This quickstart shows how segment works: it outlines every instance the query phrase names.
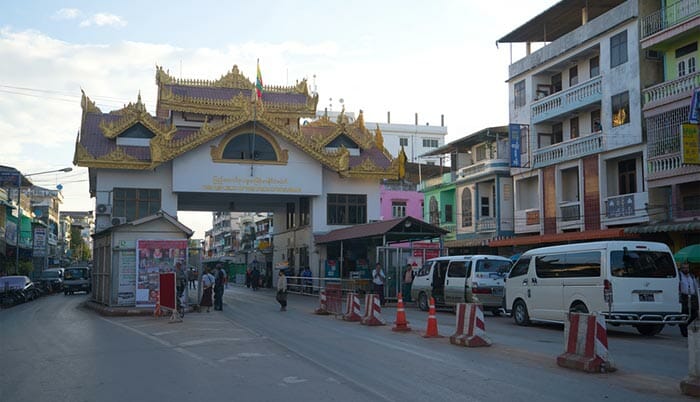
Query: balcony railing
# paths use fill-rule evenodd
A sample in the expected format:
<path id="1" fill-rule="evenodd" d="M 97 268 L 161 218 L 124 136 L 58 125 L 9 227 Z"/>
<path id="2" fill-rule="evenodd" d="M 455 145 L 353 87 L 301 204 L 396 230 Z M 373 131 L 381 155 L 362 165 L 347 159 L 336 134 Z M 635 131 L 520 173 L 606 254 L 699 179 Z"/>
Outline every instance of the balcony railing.
<path id="1" fill-rule="evenodd" d="M 535 208 L 530 208 L 532 209 L 518 210 L 515 211 L 515 233 L 523 233 L 540 232 L 540 216 L 539 209 Z"/>
<path id="2" fill-rule="evenodd" d="M 533 151 L 533 167 L 538 168 L 554 164 L 563 161 L 578 159 L 585 156 L 602 152 L 604 149 L 604 138 L 601 131 L 593 134 L 569 140 L 542 148 Z"/>
<path id="3" fill-rule="evenodd" d="M 457 172 L 457 180 L 465 180 L 476 177 L 501 172 L 510 172 L 510 159 L 489 159 L 461 168 Z"/>
<path id="4" fill-rule="evenodd" d="M 650 159 L 648 162 L 649 171 L 649 175 L 653 177 L 654 174 L 659 174 L 681 168 L 682 166 L 682 159 L 680 153 L 676 153 L 663 156 L 659 158 Z"/>
<path id="5" fill-rule="evenodd" d="M 486 217 L 488 218 L 482 218 L 476 221 L 476 231 L 479 232 L 491 232 L 496 231 L 496 223 L 495 219 L 491 217 Z"/>
<path id="6" fill-rule="evenodd" d="M 648 221 L 648 212 L 646 209 L 648 202 L 648 192 L 635 193 L 611 196 L 605 199 L 606 212 L 605 217 L 606 223 L 611 224 L 642 222 Z"/>
<path id="7" fill-rule="evenodd" d="M 560 209 L 563 223 L 564 222 L 577 221 L 581 219 L 580 208 L 580 202 L 574 202 L 572 203 L 567 203 L 564 205 L 560 206 Z"/>
<path id="8" fill-rule="evenodd" d="M 680 0 L 669 6 L 664 9 L 659 10 L 641 19 L 641 35 L 642 39 L 646 38 L 652 35 L 681 23 L 695 16 L 700 15 L 700 0 Z"/>
<path id="9" fill-rule="evenodd" d="M 663 103 L 663 100 L 668 98 L 675 97 L 678 95 L 687 94 L 689 97 L 692 93 L 693 89 L 700 86 L 700 72 L 686 75 L 671 81 L 661 83 L 643 90 L 644 106 L 646 108 L 658 103 Z"/>
<path id="10" fill-rule="evenodd" d="M 567 89 L 548 96 L 543 99 L 532 104 L 531 111 L 532 123 L 536 124 L 548 119 L 574 110 L 602 99 L 602 78 L 599 76 L 590 80 Z"/>

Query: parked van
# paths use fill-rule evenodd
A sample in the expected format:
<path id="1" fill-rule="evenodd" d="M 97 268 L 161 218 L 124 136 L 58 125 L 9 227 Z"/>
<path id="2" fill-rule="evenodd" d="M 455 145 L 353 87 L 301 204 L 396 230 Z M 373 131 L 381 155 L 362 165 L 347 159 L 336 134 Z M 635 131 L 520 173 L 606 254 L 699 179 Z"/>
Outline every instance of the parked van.
<path id="1" fill-rule="evenodd" d="M 660 332 L 666 324 L 682 323 L 687 317 L 681 313 L 678 290 L 679 282 L 677 268 L 670 250 L 665 244 L 652 242 L 630 241 L 607 241 L 573 244 L 532 249 L 522 254 L 509 273 L 505 286 L 506 310 L 511 313 L 517 325 L 527 325 L 531 320 L 547 322 L 565 322 L 567 312 L 602 313 L 608 323 L 614 325 L 634 325 L 642 335 L 652 336 Z"/>
<path id="2" fill-rule="evenodd" d="M 462 255 L 439 257 L 427 260 L 414 278 L 411 290 L 411 298 L 417 301 L 418 307 L 424 311 L 428 310 L 430 296 L 435 299 L 436 306 L 447 306 L 452 307 L 459 303 L 472 302 L 482 304 L 484 310 L 491 311 L 495 316 L 500 313 L 503 303 L 504 278 L 511 266 L 511 262 L 508 258 L 491 255 Z"/>

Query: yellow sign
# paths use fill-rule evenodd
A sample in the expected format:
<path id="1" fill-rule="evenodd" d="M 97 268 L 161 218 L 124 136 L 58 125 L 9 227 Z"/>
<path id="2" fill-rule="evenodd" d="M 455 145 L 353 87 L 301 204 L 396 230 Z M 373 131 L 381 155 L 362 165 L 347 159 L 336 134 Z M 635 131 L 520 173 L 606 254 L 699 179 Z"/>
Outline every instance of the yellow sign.
<path id="1" fill-rule="evenodd" d="M 700 137 L 699 139 L 700 132 L 697 124 L 682 124 L 682 139 L 681 143 L 682 159 L 682 163 L 687 164 L 700 164 Z"/>

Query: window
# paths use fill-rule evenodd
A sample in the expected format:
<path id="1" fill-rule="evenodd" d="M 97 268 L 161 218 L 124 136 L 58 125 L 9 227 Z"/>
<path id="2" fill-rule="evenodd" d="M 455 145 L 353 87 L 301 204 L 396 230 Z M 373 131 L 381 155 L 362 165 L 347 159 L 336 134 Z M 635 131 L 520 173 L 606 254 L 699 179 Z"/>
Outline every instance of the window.
<path id="1" fill-rule="evenodd" d="M 392 217 L 402 217 L 406 216 L 406 201 L 392 201 Z"/>
<path id="2" fill-rule="evenodd" d="M 590 115 L 591 119 L 591 132 L 596 133 L 600 131 L 602 131 L 601 118 L 601 113 L 599 109 L 597 110 L 593 110 Z"/>
<path id="3" fill-rule="evenodd" d="M 467 278 L 467 261 L 454 261 L 449 264 L 448 269 L 447 276 L 457 278 Z"/>
<path id="4" fill-rule="evenodd" d="M 611 54 L 610 57 L 611 63 L 610 67 L 613 68 L 619 65 L 626 63 L 628 59 L 627 48 L 627 33 L 628 32 L 624 31 L 610 38 L 610 50 Z"/>
<path id="5" fill-rule="evenodd" d="M 579 121 L 578 117 L 575 117 L 570 119 L 570 139 L 574 139 L 579 137 Z"/>
<path id="6" fill-rule="evenodd" d="M 434 225 L 438 225 L 440 220 L 439 219 L 439 212 L 437 200 L 435 196 L 431 196 L 429 203 L 429 223 L 433 224 Z"/>
<path id="7" fill-rule="evenodd" d="M 296 227 L 296 222 L 295 203 L 286 203 L 286 227 L 287 229 Z"/>
<path id="8" fill-rule="evenodd" d="M 636 193 L 636 159 L 628 159 L 630 160 L 625 160 L 618 163 L 619 192 L 619 195 Z"/>
<path id="9" fill-rule="evenodd" d="M 271 143 L 262 136 L 250 133 L 236 136 L 229 141 L 225 147 L 222 156 L 223 159 L 243 160 L 260 160 L 277 161 L 277 155 Z"/>
<path id="10" fill-rule="evenodd" d="M 645 278 L 676 278 L 676 271 L 672 256 L 669 252 L 658 252 L 635 250 L 630 252 L 626 247 L 622 250 L 612 251 L 610 255 L 610 260 L 611 274 L 616 277 Z"/>
<path id="11" fill-rule="evenodd" d="M 600 73 L 599 62 L 599 56 L 595 56 L 589 60 L 589 68 L 590 78 L 592 78 L 596 77 L 601 74 Z"/>
<path id="12" fill-rule="evenodd" d="M 526 275 L 528 273 L 530 261 L 530 257 L 523 257 L 519 258 L 511 270 L 508 277 L 513 278 Z"/>
<path id="13" fill-rule="evenodd" d="M 490 201 L 489 197 L 481 197 L 481 216 L 484 217 L 489 217 L 490 215 Z"/>
<path id="14" fill-rule="evenodd" d="M 552 125 L 552 144 L 561 143 L 563 140 L 563 127 L 562 123 L 557 123 Z"/>
<path id="15" fill-rule="evenodd" d="M 514 84 L 514 107 L 517 108 L 524 106 L 526 103 L 526 98 L 525 81 L 523 80 Z"/>
<path id="16" fill-rule="evenodd" d="M 629 103 L 628 92 L 624 92 L 619 94 L 612 96 L 611 102 L 612 108 L 612 122 L 613 128 L 630 122 L 629 115 Z"/>
<path id="17" fill-rule="evenodd" d="M 309 254 L 308 247 L 301 247 L 297 250 L 299 250 L 299 265 L 301 271 L 301 268 L 309 267 Z"/>
<path id="18" fill-rule="evenodd" d="M 327 194 L 327 224 L 332 225 L 343 225 L 367 223 L 367 196 L 363 194 Z"/>
<path id="19" fill-rule="evenodd" d="M 421 141 L 423 142 L 423 147 L 428 148 L 437 148 L 438 146 L 438 140 L 436 139 L 431 139 L 425 138 Z"/>
<path id="20" fill-rule="evenodd" d="M 486 144 L 481 144 L 476 147 L 476 162 L 481 161 L 486 159 Z"/>
<path id="21" fill-rule="evenodd" d="M 399 137 L 400 146 L 408 147 L 408 138 L 401 137 L 400 139 Z"/>
<path id="22" fill-rule="evenodd" d="M 521 126 L 521 136 L 520 140 L 521 154 L 525 154 L 528 153 L 529 145 L 529 126 Z"/>
<path id="23" fill-rule="evenodd" d="M 462 204 L 462 227 L 468 227 L 472 226 L 472 197 L 470 188 L 465 188 L 462 192 L 462 198 L 461 202 Z"/>
<path id="24" fill-rule="evenodd" d="M 561 73 L 558 73 L 551 76 L 551 83 L 552 93 L 560 92 L 562 89 L 562 77 Z"/>
<path id="25" fill-rule="evenodd" d="M 696 70 L 696 61 L 694 53 L 698 52 L 697 51 L 697 41 L 679 48 L 675 50 L 675 57 L 677 61 L 677 71 L 679 78 L 686 75 L 693 74 Z"/>
<path id="26" fill-rule="evenodd" d="M 118 217 L 125 217 L 127 221 L 131 221 L 151 215 L 161 209 L 161 189 L 144 189 L 122 188 L 114 188 L 113 197 L 113 208 L 112 215 Z"/>
<path id="27" fill-rule="evenodd" d="M 578 84 L 578 68 L 579 67 L 575 66 L 569 69 L 569 87 L 574 86 Z"/>
<path id="28" fill-rule="evenodd" d="M 445 218 L 445 222 L 453 222 L 453 206 L 449 204 L 447 204 L 444 206 Z"/>
<path id="29" fill-rule="evenodd" d="M 300 208 L 299 215 L 300 220 L 299 222 L 300 226 L 308 226 L 310 223 L 310 201 L 308 197 L 304 197 L 299 199 L 299 204 Z"/>
<path id="30" fill-rule="evenodd" d="M 600 252 L 576 252 L 564 254 L 539 256 L 535 258 L 535 266 L 537 278 L 561 278 L 584 277 L 599 277 L 601 272 L 601 256 Z"/>

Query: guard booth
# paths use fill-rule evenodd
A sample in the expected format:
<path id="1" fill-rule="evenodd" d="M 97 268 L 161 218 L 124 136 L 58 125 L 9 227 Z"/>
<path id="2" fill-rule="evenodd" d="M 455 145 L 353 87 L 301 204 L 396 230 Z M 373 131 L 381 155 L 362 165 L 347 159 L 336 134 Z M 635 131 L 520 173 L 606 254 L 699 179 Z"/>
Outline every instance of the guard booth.
<path id="1" fill-rule="evenodd" d="M 319 257 L 326 268 L 322 273 L 321 286 L 325 283 L 342 283 L 343 293 L 350 291 L 358 291 L 362 292 L 371 290 L 371 272 L 379 261 L 386 276 L 384 291 L 386 300 L 395 300 L 401 288 L 401 278 L 407 263 L 414 262 L 420 266 L 425 259 L 443 255 L 443 237 L 449 232 L 441 228 L 410 216 L 390 220 L 352 226 L 335 230 L 323 235 L 317 235 L 314 240 L 319 248 Z"/>

